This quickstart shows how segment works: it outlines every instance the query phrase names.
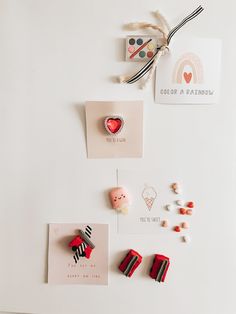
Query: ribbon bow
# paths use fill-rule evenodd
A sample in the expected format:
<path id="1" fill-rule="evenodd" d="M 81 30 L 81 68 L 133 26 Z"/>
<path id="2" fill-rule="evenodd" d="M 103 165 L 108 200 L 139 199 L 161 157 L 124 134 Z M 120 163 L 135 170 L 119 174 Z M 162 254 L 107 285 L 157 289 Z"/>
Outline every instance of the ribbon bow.
<path id="1" fill-rule="evenodd" d="M 134 23 L 128 24 L 129 28 L 135 29 L 140 28 L 151 28 L 159 31 L 163 36 L 162 40 L 162 44 L 156 48 L 156 51 L 152 58 L 136 73 L 129 77 L 120 77 L 120 82 L 123 83 L 133 84 L 142 78 L 146 74 L 149 72 L 149 74 L 147 78 L 144 82 L 141 87 L 145 88 L 147 84 L 151 79 L 159 60 L 162 55 L 166 54 L 169 50 L 169 45 L 171 40 L 175 33 L 187 23 L 196 17 L 204 10 L 202 6 L 200 6 L 181 21 L 178 25 L 171 29 L 165 19 L 160 13 L 156 12 L 155 14 L 161 22 L 162 26 L 155 25 L 148 23 L 143 22 L 141 23 Z"/>

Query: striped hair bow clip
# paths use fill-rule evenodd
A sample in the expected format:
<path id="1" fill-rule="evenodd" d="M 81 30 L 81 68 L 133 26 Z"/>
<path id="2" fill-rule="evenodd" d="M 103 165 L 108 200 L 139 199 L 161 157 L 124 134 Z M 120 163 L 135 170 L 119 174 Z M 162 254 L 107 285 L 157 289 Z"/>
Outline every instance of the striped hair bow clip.
<path id="1" fill-rule="evenodd" d="M 160 40 L 160 45 L 157 46 L 154 55 L 150 59 L 138 72 L 131 76 L 119 76 L 119 82 L 122 83 L 132 84 L 138 81 L 148 73 L 146 80 L 141 84 L 141 88 L 145 88 L 148 83 L 151 79 L 157 66 L 159 60 L 161 56 L 165 55 L 169 50 L 169 45 L 172 38 L 184 25 L 196 17 L 204 10 L 202 6 L 197 7 L 192 13 L 187 16 L 177 25 L 171 29 L 168 23 L 164 17 L 158 12 L 154 13 L 156 17 L 159 21 L 161 25 L 157 25 L 143 22 L 139 23 L 131 23 L 127 25 L 127 28 L 132 30 L 143 29 L 152 29 L 157 31 L 163 36 Z"/>
<path id="2" fill-rule="evenodd" d="M 95 247 L 91 240 L 92 230 L 92 228 L 88 225 L 87 224 L 85 231 L 85 233 L 83 230 L 79 230 L 79 235 L 74 238 L 69 244 L 68 246 L 71 248 L 74 253 L 73 258 L 76 264 L 80 259 L 82 257 L 84 257 L 88 259 L 90 258 L 92 251 Z"/>

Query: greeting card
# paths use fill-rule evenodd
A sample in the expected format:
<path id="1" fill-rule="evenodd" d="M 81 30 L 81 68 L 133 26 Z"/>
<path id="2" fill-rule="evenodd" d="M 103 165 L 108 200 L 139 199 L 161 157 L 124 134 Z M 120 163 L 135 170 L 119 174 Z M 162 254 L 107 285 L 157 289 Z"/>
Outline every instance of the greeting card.
<path id="1" fill-rule="evenodd" d="M 221 46 L 221 41 L 217 39 L 178 39 L 172 43 L 170 52 L 161 58 L 157 68 L 156 75 L 155 98 L 155 102 L 163 104 L 208 104 L 217 103 L 219 99 L 220 89 Z"/>
<path id="2" fill-rule="evenodd" d="M 126 215 L 122 213 L 118 213 L 117 217 L 118 221 L 117 225 L 119 233 L 132 234 L 155 234 L 164 229 L 162 224 L 163 220 L 171 220 L 172 225 L 179 224 L 179 223 L 183 217 L 179 212 L 179 208 L 182 206 L 177 205 L 177 201 L 186 199 L 186 187 L 174 191 L 171 185 L 174 182 L 182 182 L 177 176 L 173 177 L 166 175 L 160 171 L 150 170 L 142 171 L 144 170 L 123 170 L 117 169 L 116 176 L 117 186 L 125 187 L 129 191 L 131 202 L 128 213 Z M 190 219 L 186 214 L 185 219 Z M 170 225 L 167 229 L 171 229 Z"/>
<path id="3" fill-rule="evenodd" d="M 108 285 L 108 225 L 104 224 L 56 224 L 49 224 L 49 237 L 48 270 L 48 283 L 53 284 L 83 284 L 104 285 Z"/>
<path id="4" fill-rule="evenodd" d="M 119 158 L 130 157 L 135 158 L 142 157 L 143 151 L 143 105 L 142 101 L 120 101 L 116 102 L 108 101 L 90 101 L 86 103 L 86 114 L 87 136 L 87 146 L 88 158 Z"/>

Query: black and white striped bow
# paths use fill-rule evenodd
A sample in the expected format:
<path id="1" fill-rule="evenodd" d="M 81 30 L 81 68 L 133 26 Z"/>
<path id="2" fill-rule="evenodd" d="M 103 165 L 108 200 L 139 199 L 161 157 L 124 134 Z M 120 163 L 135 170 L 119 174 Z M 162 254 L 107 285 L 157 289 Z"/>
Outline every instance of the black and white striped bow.
<path id="1" fill-rule="evenodd" d="M 202 6 L 200 6 L 181 21 L 177 26 L 170 30 L 170 31 L 167 37 L 166 42 L 165 44 L 159 47 L 157 47 L 157 49 L 155 53 L 151 59 L 135 74 L 129 78 L 124 81 L 124 83 L 132 84 L 138 81 L 139 80 L 146 74 L 151 70 L 153 71 L 154 70 L 161 55 L 163 55 L 168 48 L 169 45 L 172 38 L 178 30 L 184 26 L 187 23 L 196 17 L 204 10 Z"/>
<path id="2" fill-rule="evenodd" d="M 80 257 L 84 257 L 85 255 L 85 249 L 87 248 L 88 244 L 85 242 L 83 242 L 76 248 L 75 253 L 73 257 L 75 261 L 76 264 L 79 261 Z M 84 235 L 85 234 L 89 239 L 91 237 L 92 229 L 91 227 L 87 225 L 85 231 Z M 88 240 L 87 242 L 89 242 Z"/>

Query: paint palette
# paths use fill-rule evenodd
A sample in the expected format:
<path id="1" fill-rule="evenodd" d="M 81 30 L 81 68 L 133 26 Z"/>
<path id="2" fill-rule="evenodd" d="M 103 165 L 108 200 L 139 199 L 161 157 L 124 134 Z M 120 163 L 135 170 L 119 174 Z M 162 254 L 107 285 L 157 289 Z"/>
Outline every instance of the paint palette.
<path id="1" fill-rule="evenodd" d="M 148 61 L 152 58 L 156 51 L 156 47 L 158 46 L 158 41 L 157 37 L 154 36 L 144 35 L 135 36 L 137 35 L 133 36 L 127 36 L 126 41 L 126 61 L 133 61 L 144 62 Z"/>

